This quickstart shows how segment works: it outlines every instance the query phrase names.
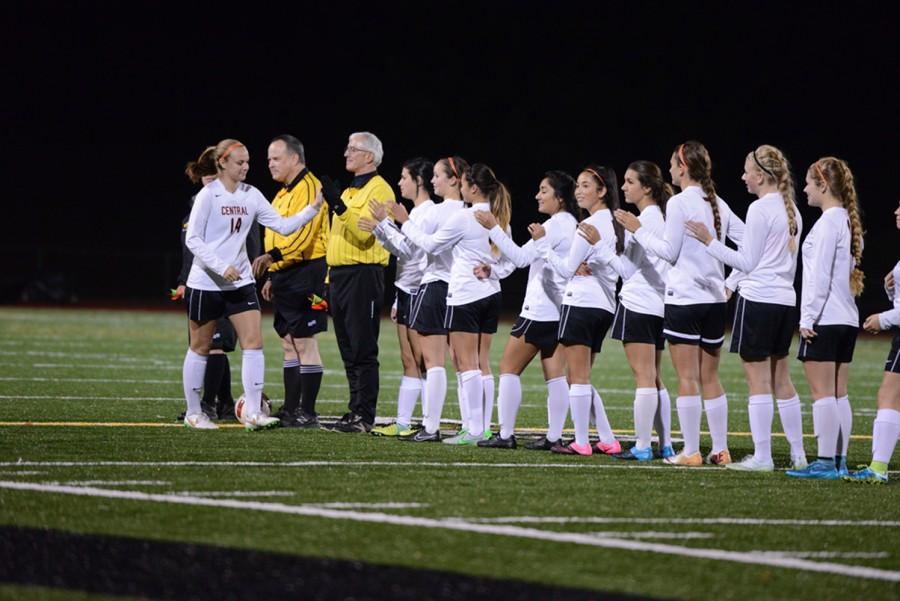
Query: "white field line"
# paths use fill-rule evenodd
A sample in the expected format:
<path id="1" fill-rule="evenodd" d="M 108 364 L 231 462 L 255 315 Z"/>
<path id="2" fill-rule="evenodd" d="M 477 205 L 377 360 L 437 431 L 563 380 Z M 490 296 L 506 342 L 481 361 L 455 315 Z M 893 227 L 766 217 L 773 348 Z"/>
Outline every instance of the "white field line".
<path id="1" fill-rule="evenodd" d="M 616 538 L 639 539 L 680 539 L 689 540 L 714 538 L 715 534 L 704 532 L 675 532 L 653 531 L 596 531 L 588 534 L 601 538 Z"/>
<path id="2" fill-rule="evenodd" d="M 328 502 L 326 503 L 308 503 L 303 505 L 310 507 L 318 507 L 336 509 L 392 509 L 423 508 L 430 506 L 427 504 L 411 502 L 409 503 L 399 502 L 381 502 L 367 503 L 345 502 Z"/>
<path id="3" fill-rule="evenodd" d="M 0 475 L 5 476 L 13 475 L 14 476 L 23 476 L 40 475 L 44 475 L 48 473 L 45 471 L 18 471 L 13 470 L 9 471 L 0 471 Z"/>
<path id="4" fill-rule="evenodd" d="M 48 484 L 78 486 L 165 486 L 170 485 L 170 481 L 152 480 L 73 480 L 60 483 L 58 482 L 45 482 Z"/>
<path id="5" fill-rule="evenodd" d="M 466 518 L 469 522 L 503 524 L 525 523 L 532 524 L 622 524 L 685 525 L 729 525 L 752 526 L 840 526 L 861 527 L 900 528 L 900 521 L 878 520 L 786 519 L 743 518 L 733 517 L 699 518 L 641 518 L 586 516 L 505 516 L 490 518 Z"/>
<path id="6" fill-rule="evenodd" d="M 296 495 L 291 491 L 178 491 L 169 494 L 178 496 L 189 497 L 269 497 L 277 496 L 286 497 Z"/>
<path id="7" fill-rule="evenodd" d="M 900 582 L 900 572 L 867 567 L 810 561 L 798 558 L 766 556 L 758 553 L 684 547 L 673 545 L 612 538 L 600 538 L 590 534 L 547 531 L 506 525 L 480 524 L 457 520 L 446 520 L 372 512 L 345 511 L 325 508 L 245 501 L 123 491 L 0 481 L 0 488 L 15 490 L 182 505 L 230 508 L 348 521 L 476 533 L 640 552 L 646 552 L 719 561 L 727 561 L 749 565 L 760 565 L 891 582 Z"/>
<path id="8" fill-rule="evenodd" d="M 816 558 L 828 559 L 832 558 L 849 559 L 878 559 L 889 558 L 890 554 L 886 552 L 838 552 L 816 551 L 805 552 L 803 551 L 753 551 L 753 553 L 758 553 L 766 556 L 777 557 Z"/>

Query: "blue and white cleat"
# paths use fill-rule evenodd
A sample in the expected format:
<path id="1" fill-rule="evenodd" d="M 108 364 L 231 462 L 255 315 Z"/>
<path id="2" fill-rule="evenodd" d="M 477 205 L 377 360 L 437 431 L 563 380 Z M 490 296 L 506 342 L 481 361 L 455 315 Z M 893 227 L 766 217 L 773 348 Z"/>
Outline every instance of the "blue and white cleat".
<path id="1" fill-rule="evenodd" d="M 671 445 L 667 445 L 662 447 L 660 451 L 660 458 L 664 459 L 674 457 L 676 453 Z"/>
<path id="2" fill-rule="evenodd" d="M 859 466 L 861 469 L 843 476 L 844 481 L 859 483 L 880 484 L 887 484 L 888 480 L 887 474 L 881 474 L 873 470 L 867 466 Z"/>
<path id="3" fill-rule="evenodd" d="M 653 453 L 651 448 L 640 449 L 634 446 L 627 450 L 613 455 L 616 459 L 644 461 L 649 461 L 653 459 Z"/>
<path id="4" fill-rule="evenodd" d="M 803 470 L 790 470 L 786 471 L 786 475 L 791 477 L 809 479 L 835 480 L 840 479 L 839 475 L 833 460 L 816 460 Z"/>
<path id="5" fill-rule="evenodd" d="M 841 478 L 845 477 L 849 475 L 849 471 L 847 467 L 847 460 L 846 456 L 837 456 L 835 462 L 838 473 Z"/>

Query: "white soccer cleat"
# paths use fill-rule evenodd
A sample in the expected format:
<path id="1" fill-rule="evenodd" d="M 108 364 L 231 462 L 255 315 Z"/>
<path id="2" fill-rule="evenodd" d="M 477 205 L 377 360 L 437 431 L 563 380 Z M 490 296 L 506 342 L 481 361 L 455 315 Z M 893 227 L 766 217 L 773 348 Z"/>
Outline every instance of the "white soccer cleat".
<path id="1" fill-rule="evenodd" d="M 218 426 L 204 413 L 185 415 L 183 422 L 184 426 L 189 429 L 210 430 L 218 429 Z"/>
<path id="2" fill-rule="evenodd" d="M 279 418 L 267 416 L 263 413 L 254 413 L 256 414 L 249 415 L 244 419 L 245 431 L 256 431 L 274 428 L 280 426 L 281 422 Z"/>
<path id="3" fill-rule="evenodd" d="M 753 455 L 749 455 L 739 462 L 726 464 L 727 469 L 738 471 L 765 472 L 770 472 L 774 471 L 774 463 L 770 460 L 766 462 L 758 460 Z"/>

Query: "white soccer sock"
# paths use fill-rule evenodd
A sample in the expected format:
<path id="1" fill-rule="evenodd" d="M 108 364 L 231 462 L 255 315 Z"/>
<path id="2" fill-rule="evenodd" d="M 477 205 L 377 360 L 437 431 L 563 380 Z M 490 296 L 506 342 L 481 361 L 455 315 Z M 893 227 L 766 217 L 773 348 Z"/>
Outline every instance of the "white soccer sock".
<path id="1" fill-rule="evenodd" d="M 421 414 L 423 423 L 429 412 L 429 411 L 426 393 L 426 386 L 427 378 L 420 378 L 421 402 Z"/>
<path id="2" fill-rule="evenodd" d="M 483 395 L 484 393 L 481 370 L 471 370 L 461 374 L 461 378 L 463 387 L 463 395 L 467 402 L 469 414 L 467 427 L 470 435 L 477 436 L 482 435 L 484 431 L 483 426 Z"/>
<path id="3" fill-rule="evenodd" d="M 888 464 L 893 454 L 900 432 L 900 411 L 892 409 L 878 409 L 873 427 L 873 441 L 872 445 L 873 461 L 876 461 Z"/>
<path id="4" fill-rule="evenodd" d="M 692 455 L 700 451 L 700 425 L 702 413 L 702 405 L 700 396 L 678 396 L 676 400 L 677 413 L 684 443 L 683 449 L 684 455 Z"/>
<path id="5" fill-rule="evenodd" d="M 801 402 L 799 396 L 795 394 L 793 398 L 782 400 L 777 400 L 778 409 L 783 431 L 790 445 L 792 457 L 801 456 L 805 456 L 805 452 L 803 444 L 803 429 L 801 409 Z"/>
<path id="6" fill-rule="evenodd" d="M 754 458 L 761 462 L 772 462 L 771 445 L 771 433 L 774 410 L 772 394 L 750 395 L 748 409 L 751 433 L 754 446 Z"/>
<path id="7" fill-rule="evenodd" d="M 595 421 L 595 425 L 600 441 L 605 444 L 610 444 L 617 441 L 612 431 L 611 426 L 606 413 L 602 398 L 596 388 L 592 386 L 592 404 Z"/>
<path id="8" fill-rule="evenodd" d="M 638 388 L 635 390 L 634 409 L 634 420 L 636 440 L 636 447 L 639 449 L 646 449 L 650 447 L 651 443 L 651 432 L 655 415 L 657 411 L 658 404 L 658 392 L 656 388 Z"/>
<path id="9" fill-rule="evenodd" d="M 483 431 L 489 431 L 491 427 L 491 422 L 493 414 L 495 390 L 495 384 L 492 374 L 482 375 L 484 409 L 483 420 Z"/>
<path id="10" fill-rule="evenodd" d="M 726 394 L 714 399 L 707 399 L 703 401 L 712 442 L 712 453 L 718 453 L 727 449 L 727 431 L 728 411 Z"/>
<path id="11" fill-rule="evenodd" d="M 840 430 L 838 441 L 840 444 L 839 448 L 836 441 L 836 450 L 835 454 L 843 457 L 847 457 L 851 433 L 852 431 L 853 415 L 848 396 L 845 395 L 836 399 Z"/>
<path id="12" fill-rule="evenodd" d="M 188 348 L 183 364 L 183 388 L 186 401 L 186 415 L 192 415 L 201 413 L 201 392 L 203 385 L 208 357 L 196 353 Z"/>
<path id="13" fill-rule="evenodd" d="M 569 390 L 569 401 L 571 414 L 575 429 L 575 440 L 578 445 L 589 444 L 589 423 L 592 404 L 593 392 L 591 384 L 572 384 Z"/>
<path id="14" fill-rule="evenodd" d="M 671 400 L 667 388 L 658 389 L 659 401 L 657 410 L 654 419 L 654 424 L 659 440 L 661 446 L 672 446 L 671 431 Z"/>
<path id="15" fill-rule="evenodd" d="M 547 381 L 546 382 L 548 393 L 547 401 L 548 405 L 548 428 L 546 438 L 552 442 L 560 441 L 569 408 L 569 386 L 565 377 L 561 376 Z"/>
<path id="16" fill-rule="evenodd" d="M 469 410 L 465 395 L 465 392 L 462 381 L 462 372 L 456 372 L 458 405 L 459 405 L 461 424 L 461 428 L 468 428 L 469 414 Z"/>
<path id="17" fill-rule="evenodd" d="M 817 438 L 817 456 L 824 459 L 829 458 L 833 460 L 840 426 L 836 398 L 832 396 L 815 400 L 812 406 L 814 431 Z"/>
<path id="18" fill-rule="evenodd" d="M 498 407 L 498 416 L 500 423 L 500 436 L 505 439 L 509 438 L 514 432 L 518 410 L 520 406 L 522 393 L 520 378 L 517 374 L 506 373 L 500 375 L 499 382 Z"/>
<path id="19" fill-rule="evenodd" d="M 424 424 L 427 432 L 433 434 L 439 429 L 442 411 L 446 396 L 447 388 L 447 379 L 446 372 L 444 367 L 432 367 L 427 370 L 426 375 L 426 386 L 424 394 L 428 401 L 428 410 Z"/>
<path id="20" fill-rule="evenodd" d="M 402 425 L 409 426 L 411 422 L 412 414 L 421 389 L 421 380 L 416 377 L 409 377 L 404 375 L 401 380 L 398 397 L 397 422 Z"/>
<path id="21" fill-rule="evenodd" d="M 242 351 L 242 382 L 244 389 L 245 402 L 243 415 L 248 416 L 260 413 L 261 407 L 261 395 L 264 385 L 265 363 L 264 355 L 262 349 L 246 349 Z"/>

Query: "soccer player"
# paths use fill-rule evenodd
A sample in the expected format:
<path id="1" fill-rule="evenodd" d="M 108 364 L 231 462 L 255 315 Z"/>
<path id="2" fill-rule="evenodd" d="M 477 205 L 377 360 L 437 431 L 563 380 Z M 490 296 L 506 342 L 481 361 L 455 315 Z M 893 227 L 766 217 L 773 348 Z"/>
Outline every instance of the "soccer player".
<path id="1" fill-rule="evenodd" d="M 684 443 L 681 453 L 663 460 L 670 465 L 699 466 L 705 461 L 700 451 L 700 421 L 704 405 L 712 441 L 712 449 L 705 459 L 709 463 L 723 465 L 731 462 L 727 444 L 727 399 L 719 377 L 718 368 L 727 312 L 724 271 L 723 263 L 706 252 L 706 247 L 687 233 L 687 221 L 702 221 L 722 241 L 726 236 L 736 243 L 742 240 L 744 224 L 717 195 L 711 172 L 712 166 L 708 150 L 700 142 L 690 141 L 677 146 L 670 159 L 671 182 L 682 190 L 668 200 L 665 231 L 662 238 L 655 236 L 634 214 L 621 210 L 615 213 L 616 218 L 650 254 L 660 257 L 671 264 L 666 283 L 664 331 L 678 380 L 679 392 L 676 402 Z"/>
<path id="2" fill-rule="evenodd" d="M 800 330 L 801 340 L 798 357 L 802 362 L 813 400 L 813 420 L 817 441 L 817 459 L 805 468 L 788 471 L 787 475 L 792 477 L 833 480 L 847 474 L 846 458 L 852 426 L 852 414 L 848 394 L 848 375 L 859 327 L 859 317 L 854 298 L 862 293 L 864 276 L 860 268 L 863 248 L 863 233 L 853 175 L 844 160 L 832 157 L 825 157 L 814 162 L 807 171 L 805 191 L 810 206 L 822 209 L 822 215 L 812 228 L 802 245 L 803 273 L 800 312 Z"/>
<path id="3" fill-rule="evenodd" d="M 476 443 L 481 447 L 516 449 L 517 442 L 514 434 L 516 419 L 522 396 L 520 377 L 522 372 L 539 353 L 548 393 L 548 404 L 550 408 L 561 405 L 564 418 L 568 395 L 563 349 L 558 345 L 559 309 L 566 282 L 543 258 L 534 239 L 519 247 L 503 230 L 491 212 L 476 212 L 476 220 L 488 230 L 491 241 L 499 248 L 501 253 L 518 268 L 529 267 L 528 281 L 521 311 L 512 329 L 500 363 L 498 406 L 499 431 L 490 438 Z M 541 180 L 536 197 L 539 212 L 550 217 L 542 224 L 529 225 L 530 233 L 540 227 L 545 234 L 547 251 L 562 257 L 566 257 L 578 223 L 576 217 L 578 210 L 574 194 L 575 183 L 571 176 L 561 171 L 548 171 Z"/>
<path id="4" fill-rule="evenodd" d="M 244 183 L 249 167 L 249 153 L 243 143 L 233 139 L 225 139 L 217 144 L 213 153 L 218 177 L 198 193 L 188 223 L 186 244 L 194 257 L 185 292 L 189 321 L 190 343 L 183 365 L 183 384 L 187 407 L 184 423 L 187 428 L 214 429 L 218 427 L 201 411 L 199 391 L 202 387 L 212 338 L 216 328 L 216 320 L 224 316 L 230 320 L 235 329 L 242 348 L 242 377 L 245 401 L 243 420 L 248 431 L 278 426 L 280 420 L 262 414 L 260 402 L 264 381 L 264 361 L 258 299 L 245 244 L 249 231 L 256 221 L 284 235 L 297 230 L 315 217 L 324 202 L 320 194 L 315 204 L 292 216 L 282 219 L 256 188 Z"/>
<path id="5" fill-rule="evenodd" d="M 846 481 L 886 484 L 888 480 L 888 465 L 900 434 L 900 291 L 894 283 L 900 280 L 900 261 L 885 280 L 885 288 L 893 307 L 891 310 L 871 315 L 865 321 L 862 327 L 871 333 L 892 329 L 896 331 L 885 365 L 883 379 L 878 392 L 878 410 L 873 426 L 872 461 L 868 466 L 860 466 L 859 470 L 843 477 Z M 900 229 L 900 203 L 894 212 L 897 229 Z"/>
<path id="6" fill-rule="evenodd" d="M 793 285 L 803 221 L 794 202 L 794 188 L 789 162 L 781 151 L 771 145 L 761 145 L 746 156 L 742 178 L 749 192 L 759 197 L 748 207 L 745 234 L 739 250 L 732 250 L 714 238 L 701 222 L 688 222 L 687 227 L 691 235 L 707 246 L 708 253 L 745 275 L 739 283 L 730 351 L 740 354 L 749 387 L 749 415 L 754 454 L 726 467 L 734 470 L 772 472 L 774 468 L 771 451 L 771 431 L 774 411 L 773 402 L 776 398 L 782 423 L 790 448 L 792 469 L 803 469 L 808 465 L 803 446 L 800 400 L 790 377 L 789 352 L 794 330 L 796 295 Z"/>

